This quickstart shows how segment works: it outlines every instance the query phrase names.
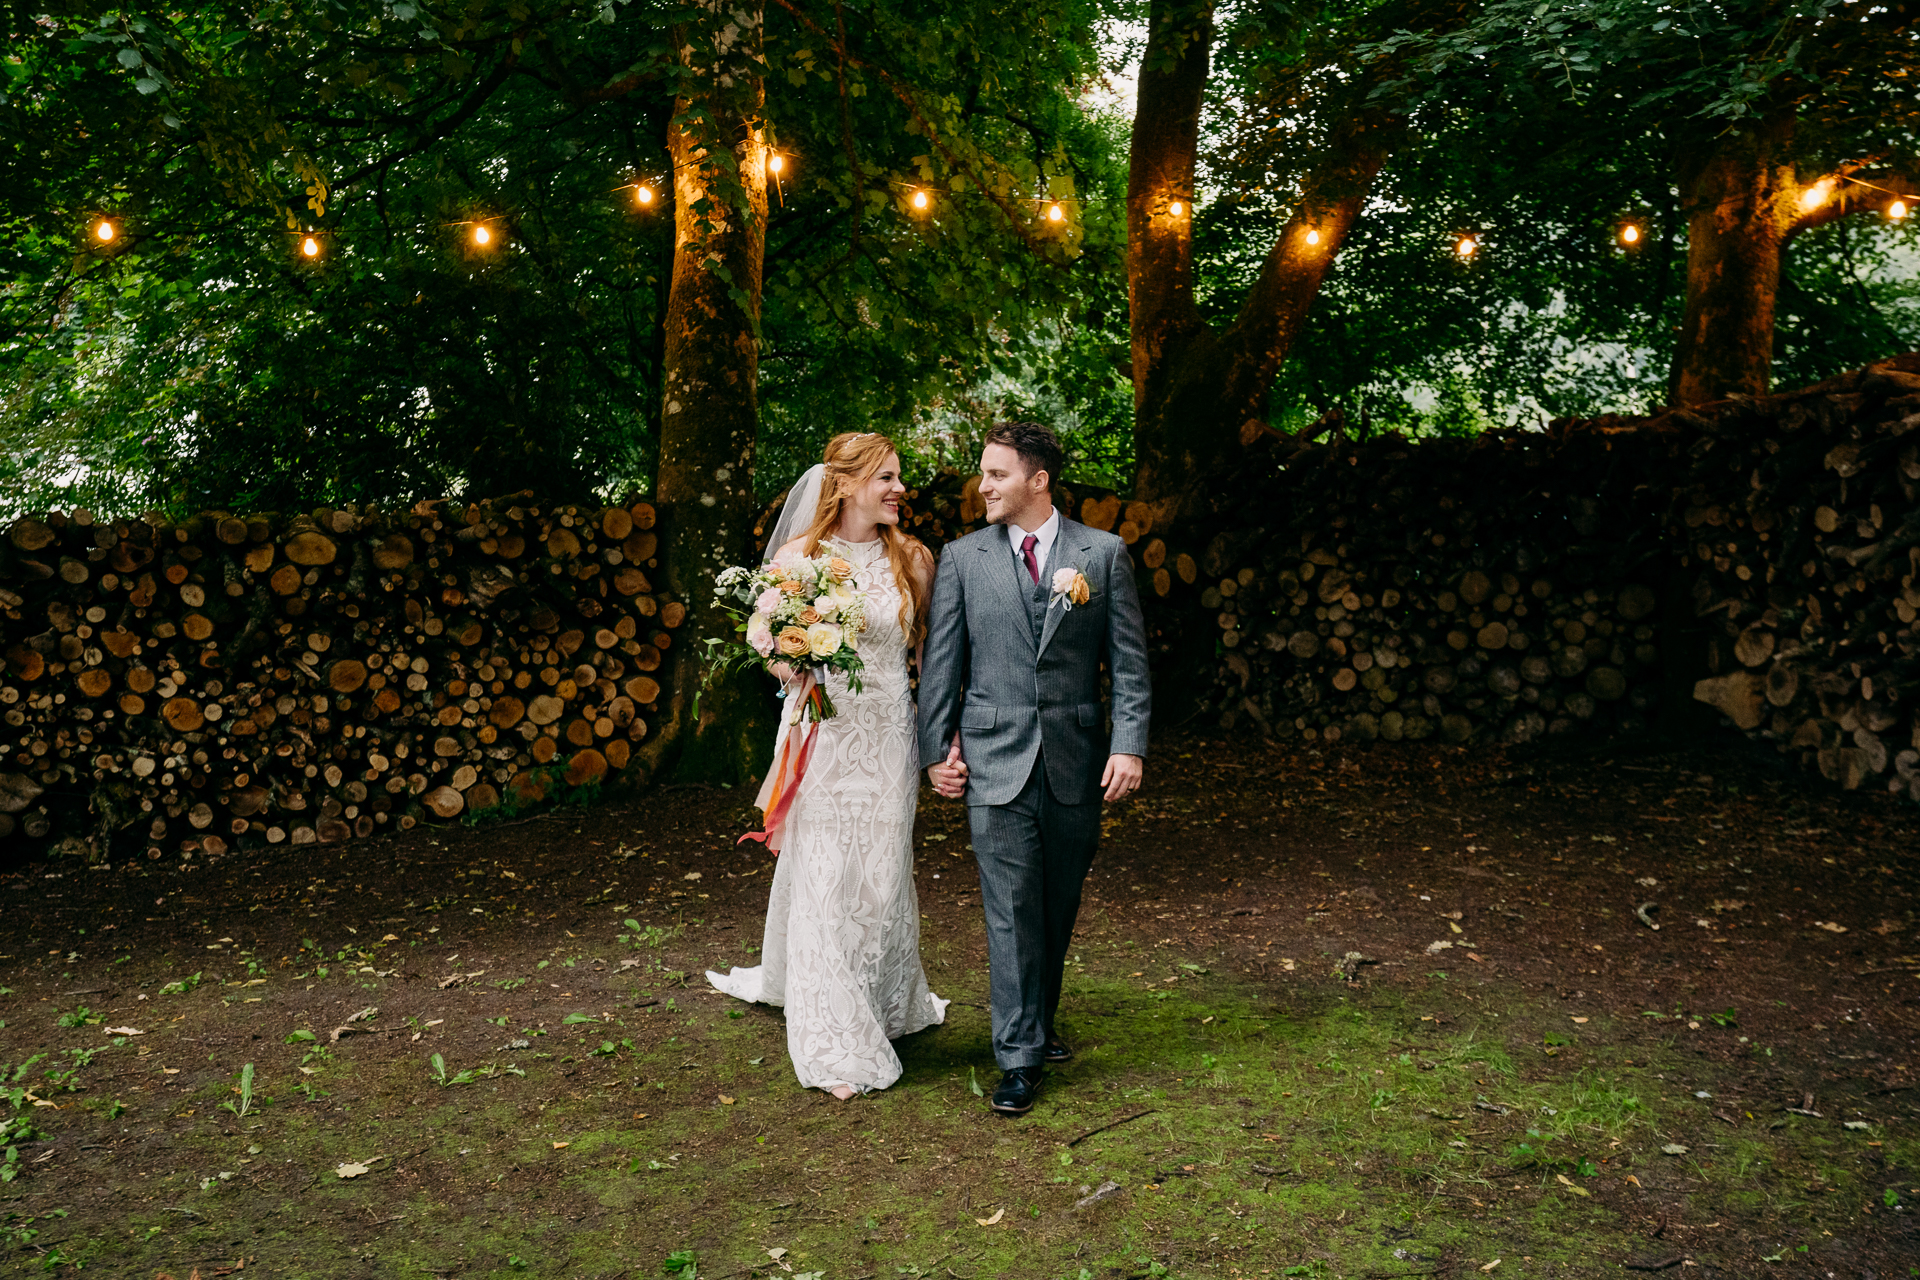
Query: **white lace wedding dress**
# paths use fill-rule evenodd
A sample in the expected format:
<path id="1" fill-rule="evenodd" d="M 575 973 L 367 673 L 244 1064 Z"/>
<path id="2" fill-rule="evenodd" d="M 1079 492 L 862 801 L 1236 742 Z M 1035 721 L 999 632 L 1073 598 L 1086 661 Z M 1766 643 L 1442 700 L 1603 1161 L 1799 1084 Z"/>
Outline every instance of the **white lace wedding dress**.
<path id="1" fill-rule="evenodd" d="M 861 1091 L 888 1087 L 902 1075 L 901 1063 L 890 1041 L 942 1022 L 948 1002 L 930 993 L 921 961 L 912 844 L 919 778 L 914 714 L 898 612 L 900 599 L 881 541 L 850 543 L 830 538 L 832 550 L 856 566 L 857 580 L 867 593 L 867 627 L 858 645 L 865 665 L 862 692 L 850 693 L 843 676 L 829 675 L 827 688 L 838 714 L 823 723 L 791 813 L 772 884 L 760 966 L 706 974 L 716 989 L 747 1001 L 785 1007 L 790 1057 L 801 1085 L 829 1089 L 842 1083 Z"/>

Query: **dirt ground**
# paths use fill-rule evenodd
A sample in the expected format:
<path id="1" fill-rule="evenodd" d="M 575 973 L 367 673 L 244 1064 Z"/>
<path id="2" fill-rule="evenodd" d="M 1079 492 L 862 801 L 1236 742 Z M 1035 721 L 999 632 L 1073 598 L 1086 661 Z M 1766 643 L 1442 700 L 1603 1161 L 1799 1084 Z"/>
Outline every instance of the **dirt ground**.
<path id="1" fill-rule="evenodd" d="M 702 970 L 755 961 L 771 859 L 733 837 L 753 825 L 744 793 L 686 787 L 618 797 L 589 810 L 201 865 L 0 867 L 0 1123 L 14 1126 L 0 1180 L 0 1269 L 138 1276 L 812 1276 L 820 1280 L 1297 1276 L 1920 1275 L 1920 1094 L 1914 1077 L 1920 994 L 1914 811 L 1883 796 L 1833 793 L 1739 747 L 1684 751 L 1652 742 L 1507 756 L 1389 746 L 1320 749 L 1173 736 L 1158 744 L 1142 797 L 1114 807 L 1089 889 L 1061 1023 L 1079 1051 L 1025 1120 L 992 1118 L 974 1088 L 992 1088 L 983 936 L 962 808 L 923 797 L 916 868 L 929 979 L 955 1002 L 945 1025 L 900 1042 L 906 1075 L 894 1089 L 843 1105 L 793 1083 L 779 1011 L 733 1003 L 706 988 Z"/>

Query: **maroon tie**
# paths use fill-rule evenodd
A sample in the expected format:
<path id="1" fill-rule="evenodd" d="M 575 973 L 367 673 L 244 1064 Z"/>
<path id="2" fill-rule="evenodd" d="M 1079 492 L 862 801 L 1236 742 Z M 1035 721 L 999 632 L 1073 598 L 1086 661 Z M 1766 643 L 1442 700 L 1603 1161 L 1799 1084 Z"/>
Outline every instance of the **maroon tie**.
<path id="1" fill-rule="evenodd" d="M 1029 571 L 1032 580 L 1037 586 L 1040 571 L 1035 552 L 1035 548 L 1037 544 L 1037 535 L 1028 533 L 1023 542 L 1021 548 L 1021 554 Z"/>

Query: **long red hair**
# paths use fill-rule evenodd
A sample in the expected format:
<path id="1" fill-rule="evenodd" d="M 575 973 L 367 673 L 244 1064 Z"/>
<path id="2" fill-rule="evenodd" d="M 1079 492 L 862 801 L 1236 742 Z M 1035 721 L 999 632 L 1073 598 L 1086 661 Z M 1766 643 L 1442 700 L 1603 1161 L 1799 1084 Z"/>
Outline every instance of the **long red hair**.
<path id="1" fill-rule="evenodd" d="M 879 433 L 839 433 L 828 442 L 823 457 L 824 468 L 819 503 L 811 523 L 800 539 L 802 553 L 813 558 L 820 553 L 821 543 L 839 524 L 848 496 L 874 477 L 898 451 L 889 437 Z M 901 600 L 899 622 L 910 651 L 923 638 L 930 601 L 918 575 L 931 565 L 932 557 L 922 542 L 895 525 L 881 524 L 878 529 Z"/>

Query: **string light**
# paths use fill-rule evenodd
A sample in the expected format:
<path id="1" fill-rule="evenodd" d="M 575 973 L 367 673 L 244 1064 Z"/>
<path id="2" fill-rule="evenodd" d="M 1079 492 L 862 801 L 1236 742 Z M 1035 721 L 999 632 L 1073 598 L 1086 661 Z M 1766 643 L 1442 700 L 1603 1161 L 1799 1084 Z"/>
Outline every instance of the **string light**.
<path id="1" fill-rule="evenodd" d="M 1065 211 L 1059 203 L 1055 202 L 1049 206 L 1046 215 L 1048 221 L 1056 223 L 1062 222 L 1065 217 Z"/>
<path id="2" fill-rule="evenodd" d="M 1811 212 L 1824 203 L 1831 191 L 1831 181 L 1823 180 L 1807 188 L 1800 196 L 1799 202 L 1803 212 Z"/>
<path id="3" fill-rule="evenodd" d="M 310 235 L 304 238 L 301 245 L 301 251 L 307 258 L 314 258 L 320 255 L 321 247 L 318 239 Z"/>
<path id="4" fill-rule="evenodd" d="M 651 205 L 655 197 L 653 190 L 647 184 L 638 184 L 636 191 L 636 202 L 643 206 Z"/>
<path id="5" fill-rule="evenodd" d="M 1306 243 L 1311 246 L 1317 246 L 1320 242 L 1320 235 L 1317 229 L 1309 229 L 1305 236 Z"/>
<path id="6" fill-rule="evenodd" d="M 117 234 L 117 229 L 111 221 L 103 219 L 94 226 L 94 236 L 103 243 L 111 242 Z"/>
<path id="7" fill-rule="evenodd" d="M 911 204 L 914 209 L 924 211 L 929 207 L 930 200 L 926 190 L 916 190 L 911 198 Z"/>
<path id="8" fill-rule="evenodd" d="M 492 241 L 492 234 L 485 224 L 475 226 L 472 238 L 475 244 L 485 247 Z"/>
<path id="9" fill-rule="evenodd" d="M 770 172 L 777 175 L 784 170 L 784 159 L 779 153 L 770 153 L 767 163 L 767 167 Z"/>
<path id="10" fill-rule="evenodd" d="M 1887 207 L 1887 214 L 1891 219 L 1900 220 L 1905 218 L 1909 210 L 1906 200 L 1896 198 Z"/>
<path id="11" fill-rule="evenodd" d="M 1472 258 L 1478 250 L 1478 245 L 1475 237 L 1468 235 L 1460 237 L 1455 246 L 1455 251 L 1458 257 L 1464 260 Z"/>
<path id="12" fill-rule="evenodd" d="M 1169 212 L 1171 216 L 1178 217 L 1182 215 L 1184 210 L 1184 206 L 1182 202 L 1178 200 L 1173 200 L 1169 206 Z"/>

